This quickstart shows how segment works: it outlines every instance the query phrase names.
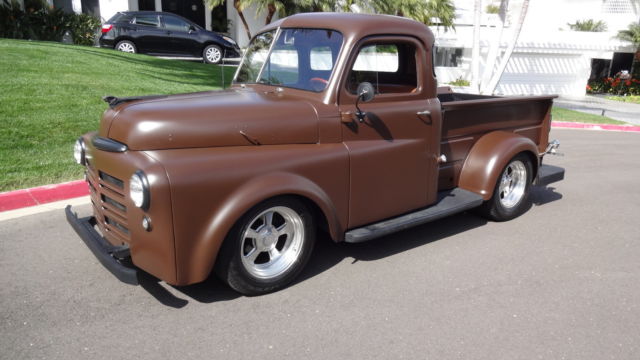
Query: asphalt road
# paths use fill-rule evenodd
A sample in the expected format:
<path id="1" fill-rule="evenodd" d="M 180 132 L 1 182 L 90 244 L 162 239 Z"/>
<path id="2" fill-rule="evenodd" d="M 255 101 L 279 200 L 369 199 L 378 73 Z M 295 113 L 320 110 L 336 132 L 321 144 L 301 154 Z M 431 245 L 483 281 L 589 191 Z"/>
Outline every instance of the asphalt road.
<path id="1" fill-rule="evenodd" d="M 280 358 L 301 359 L 639 359 L 640 352 L 640 134 L 557 129 L 551 135 L 561 140 L 566 157 L 548 157 L 548 163 L 567 167 L 567 180 L 533 192 L 534 205 L 526 215 L 507 223 L 489 223 L 473 215 L 463 214 L 364 244 L 336 244 L 321 240 L 301 280 L 284 291 L 260 297 L 240 297 L 215 279 L 193 286 L 176 288 L 147 279 L 142 287 L 120 284 L 98 262 L 66 223 L 61 210 L 0 222 L 0 359 L 167 359 Z M 88 214 L 88 205 L 78 209 L 81 214 Z"/>

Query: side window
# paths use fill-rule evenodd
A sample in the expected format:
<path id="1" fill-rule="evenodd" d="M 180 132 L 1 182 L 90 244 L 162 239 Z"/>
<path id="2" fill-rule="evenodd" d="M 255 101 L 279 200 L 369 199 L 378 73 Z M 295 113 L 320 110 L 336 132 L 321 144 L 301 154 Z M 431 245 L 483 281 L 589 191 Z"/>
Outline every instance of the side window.
<path id="1" fill-rule="evenodd" d="M 167 30 L 176 31 L 188 32 L 189 30 L 190 25 L 186 22 L 178 18 L 170 16 L 163 16 L 164 25 Z"/>
<path id="2" fill-rule="evenodd" d="M 135 23 L 138 25 L 150 26 L 157 27 L 159 26 L 159 23 L 158 16 L 154 15 L 137 15 L 135 19 Z"/>
<path id="3" fill-rule="evenodd" d="M 348 78 L 347 89 L 350 93 L 355 94 L 358 86 L 362 82 L 370 82 L 374 87 L 377 94 L 394 93 L 409 93 L 414 92 L 417 87 L 416 51 L 414 45 L 410 43 L 382 43 L 378 44 L 370 44 L 363 47 L 360 50 Z"/>

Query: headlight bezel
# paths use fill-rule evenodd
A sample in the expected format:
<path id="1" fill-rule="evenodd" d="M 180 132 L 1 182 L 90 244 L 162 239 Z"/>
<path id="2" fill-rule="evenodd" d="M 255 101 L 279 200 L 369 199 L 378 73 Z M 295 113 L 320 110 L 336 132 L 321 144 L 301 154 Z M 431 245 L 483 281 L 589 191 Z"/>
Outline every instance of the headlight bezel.
<path id="1" fill-rule="evenodd" d="M 150 203 L 150 189 L 149 182 L 145 173 L 141 170 L 137 170 L 131 177 L 129 180 L 129 196 L 135 206 L 144 210 L 148 210 Z"/>
<path id="2" fill-rule="evenodd" d="M 86 162 L 86 148 L 84 140 L 81 136 L 76 141 L 74 145 L 73 155 L 75 160 L 77 164 L 85 166 Z"/>

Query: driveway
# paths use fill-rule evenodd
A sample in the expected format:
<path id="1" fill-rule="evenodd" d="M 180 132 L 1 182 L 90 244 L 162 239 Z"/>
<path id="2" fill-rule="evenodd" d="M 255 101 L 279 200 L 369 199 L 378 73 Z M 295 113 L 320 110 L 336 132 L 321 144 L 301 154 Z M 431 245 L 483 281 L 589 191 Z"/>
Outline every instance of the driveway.
<path id="1" fill-rule="evenodd" d="M 0 222 L 0 359 L 109 359 L 123 357 L 137 359 L 252 359 L 540 359 L 637 359 L 640 352 L 640 234 L 638 225 L 640 210 L 640 134 L 555 129 L 551 137 L 560 139 L 565 157 L 548 157 L 548 163 L 566 167 L 566 180 L 533 192 L 534 205 L 527 214 L 505 224 L 488 222 L 471 214 L 462 214 L 364 244 L 334 244 L 325 238 L 320 240 L 313 257 L 301 279 L 287 290 L 260 297 L 240 297 L 214 279 L 198 285 L 175 288 L 148 278 L 138 287 L 120 284 L 94 257 L 65 222 L 63 209 Z M 76 208 L 83 215 L 90 212 L 87 205 Z"/>

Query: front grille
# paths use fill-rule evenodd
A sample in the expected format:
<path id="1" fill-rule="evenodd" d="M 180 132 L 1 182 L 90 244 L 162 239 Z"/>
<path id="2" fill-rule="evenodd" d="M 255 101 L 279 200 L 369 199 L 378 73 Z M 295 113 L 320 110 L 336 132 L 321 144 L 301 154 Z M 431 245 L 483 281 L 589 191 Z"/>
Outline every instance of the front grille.
<path id="1" fill-rule="evenodd" d="M 130 242 L 130 236 L 126 204 L 124 193 L 124 181 L 103 171 L 96 169 L 92 166 L 87 166 L 87 179 L 91 193 L 91 200 L 94 208 L 94 212 L 97 222 L 98 228 L 108 241 L 115 245 L 121 245 Z"/>
<path id="2" fill-rule="evenodd" d="M 124 184 L 123 181 L 101 171 L 99 171 L 99 173 L 100 179 L 111 184 L 116 186 L 117 188 L 122 189 L 124 188 Z"/>

